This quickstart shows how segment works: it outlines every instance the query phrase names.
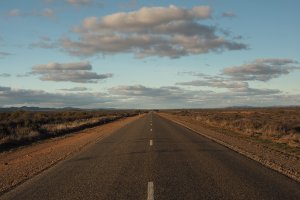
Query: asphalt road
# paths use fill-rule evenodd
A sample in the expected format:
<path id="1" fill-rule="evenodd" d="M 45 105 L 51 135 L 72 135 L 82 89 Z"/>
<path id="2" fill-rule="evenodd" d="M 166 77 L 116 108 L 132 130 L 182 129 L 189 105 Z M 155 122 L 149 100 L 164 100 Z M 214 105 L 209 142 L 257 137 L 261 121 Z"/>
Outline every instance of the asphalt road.
<path id="1" fill-rule="evenodd" d="M 155 199 L 159 200 L 172 199 L 253 199 L 257 200 L 262 199 L 281 199 L 285 200 L 300 199 L 300 184 L 245 157 L 233 151 L 195 133 L 175 123 L 162 118 L 155 114 L 150 114 L 124 127 L 110 136 L 71 158 L 60 163 L 2 196 L 1 199 L 11 199 L 15 200 L 38 199 L 44 200 L 51 199 L 55 200 L 64 199 L 101 199 L 105 200 L 116 199 L 148 200 Z"/>

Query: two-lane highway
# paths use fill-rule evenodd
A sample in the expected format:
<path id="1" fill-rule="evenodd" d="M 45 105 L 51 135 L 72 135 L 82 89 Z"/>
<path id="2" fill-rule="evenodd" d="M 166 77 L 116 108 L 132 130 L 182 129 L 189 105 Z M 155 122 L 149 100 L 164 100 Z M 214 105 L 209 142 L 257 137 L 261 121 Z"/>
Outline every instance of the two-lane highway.
<path id="1" fill-rule="evenodd" d="M 110 136 L 71 158 L 60 163 L 54 167 L 19 186 L 1 197 L 1 199 L 18 199 L 22 200 L 29 199 L 101 199 L 105 200 L 116 199 L 150 200 L 155 199 L 233 199 L 300 199 L 300 184 L 245 157 L 227 148 L 201 136 L 173 122 L 167 120 L 155 114 L 150 113 L 116 132 Z"/>

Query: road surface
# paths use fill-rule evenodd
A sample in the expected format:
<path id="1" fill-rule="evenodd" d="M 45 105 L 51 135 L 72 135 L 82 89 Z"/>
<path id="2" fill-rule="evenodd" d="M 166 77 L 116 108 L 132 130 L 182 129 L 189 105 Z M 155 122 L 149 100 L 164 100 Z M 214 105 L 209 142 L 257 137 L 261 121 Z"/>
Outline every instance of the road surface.
<path id="1" fill-rule="evenodd" d="M 151 113 L 124 127 L 110 136 L 71 158 L 64 161 L 17 187 L 13 190 L 3 195 L 1 199 L 25 200 L 30 199 L 54 200 L 63 199 L 98 199 L 108 200 L 112 199 L 121 200 L 125 199 L 140 200 L 152 199 L 161 200 L 182 199 L 186 200 L 191 199 L 258 199 L 281 199 L 285 200 L 300 199 L 300 184 L 241 155 L 229 149 L 195 133 L 173 122 Z"/>

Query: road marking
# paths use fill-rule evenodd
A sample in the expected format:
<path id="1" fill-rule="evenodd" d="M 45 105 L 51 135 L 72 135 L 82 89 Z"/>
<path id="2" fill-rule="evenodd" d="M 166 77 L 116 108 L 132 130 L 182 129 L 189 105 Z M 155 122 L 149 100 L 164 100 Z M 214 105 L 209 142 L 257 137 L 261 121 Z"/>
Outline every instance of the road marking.
<path id="1" fill-rule="evenodd" d="M 150 140 L 150 146 L 154 145 L 153 144 L 153 140 Z"/>
<path id="2" fill-rule="evenodd" d="M 153 182 L 148 182 L 148 193 L 147 200 L 154 200 L 154 186 Z"/>
<path id="3" fill-rule="evenodd" d="M 152 129 L 149 130 L 152 131 Z"/>

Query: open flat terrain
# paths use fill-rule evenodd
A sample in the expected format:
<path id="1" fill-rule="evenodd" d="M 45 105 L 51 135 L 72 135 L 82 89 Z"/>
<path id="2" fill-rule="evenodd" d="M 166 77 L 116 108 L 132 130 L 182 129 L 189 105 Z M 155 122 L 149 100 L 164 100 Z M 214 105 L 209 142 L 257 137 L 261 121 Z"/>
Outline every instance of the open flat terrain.
<path id="1" fill-rule="evenodd" d="M 149 114 L 116 131 L 109 136 L 97 142 L 76 155 L 62 162 L 3 195 L 0 199 L 113 199 L 291 199 L 300 199 L 300 187 L 299 183 L 248 158 L 192 131 L 178 124 L 161 117 L 156 114 Z"/>
<path id="2" fill-rule="evenodd" d="M 225 134 L 238 135 L 242 136 L 246 138 L 251 138 L 262 141 L 272 143 L 274 147 L 281 148 L 281 150 L 293 152 L 296 154 L 300 155 L 300 107 L 275 107 L 273 108 L 235 108 L 213 109 L 189 109 L 167 110 L 162 112 L 164 112 L 188 119 L 201 126 L 216 130 Z"/>

